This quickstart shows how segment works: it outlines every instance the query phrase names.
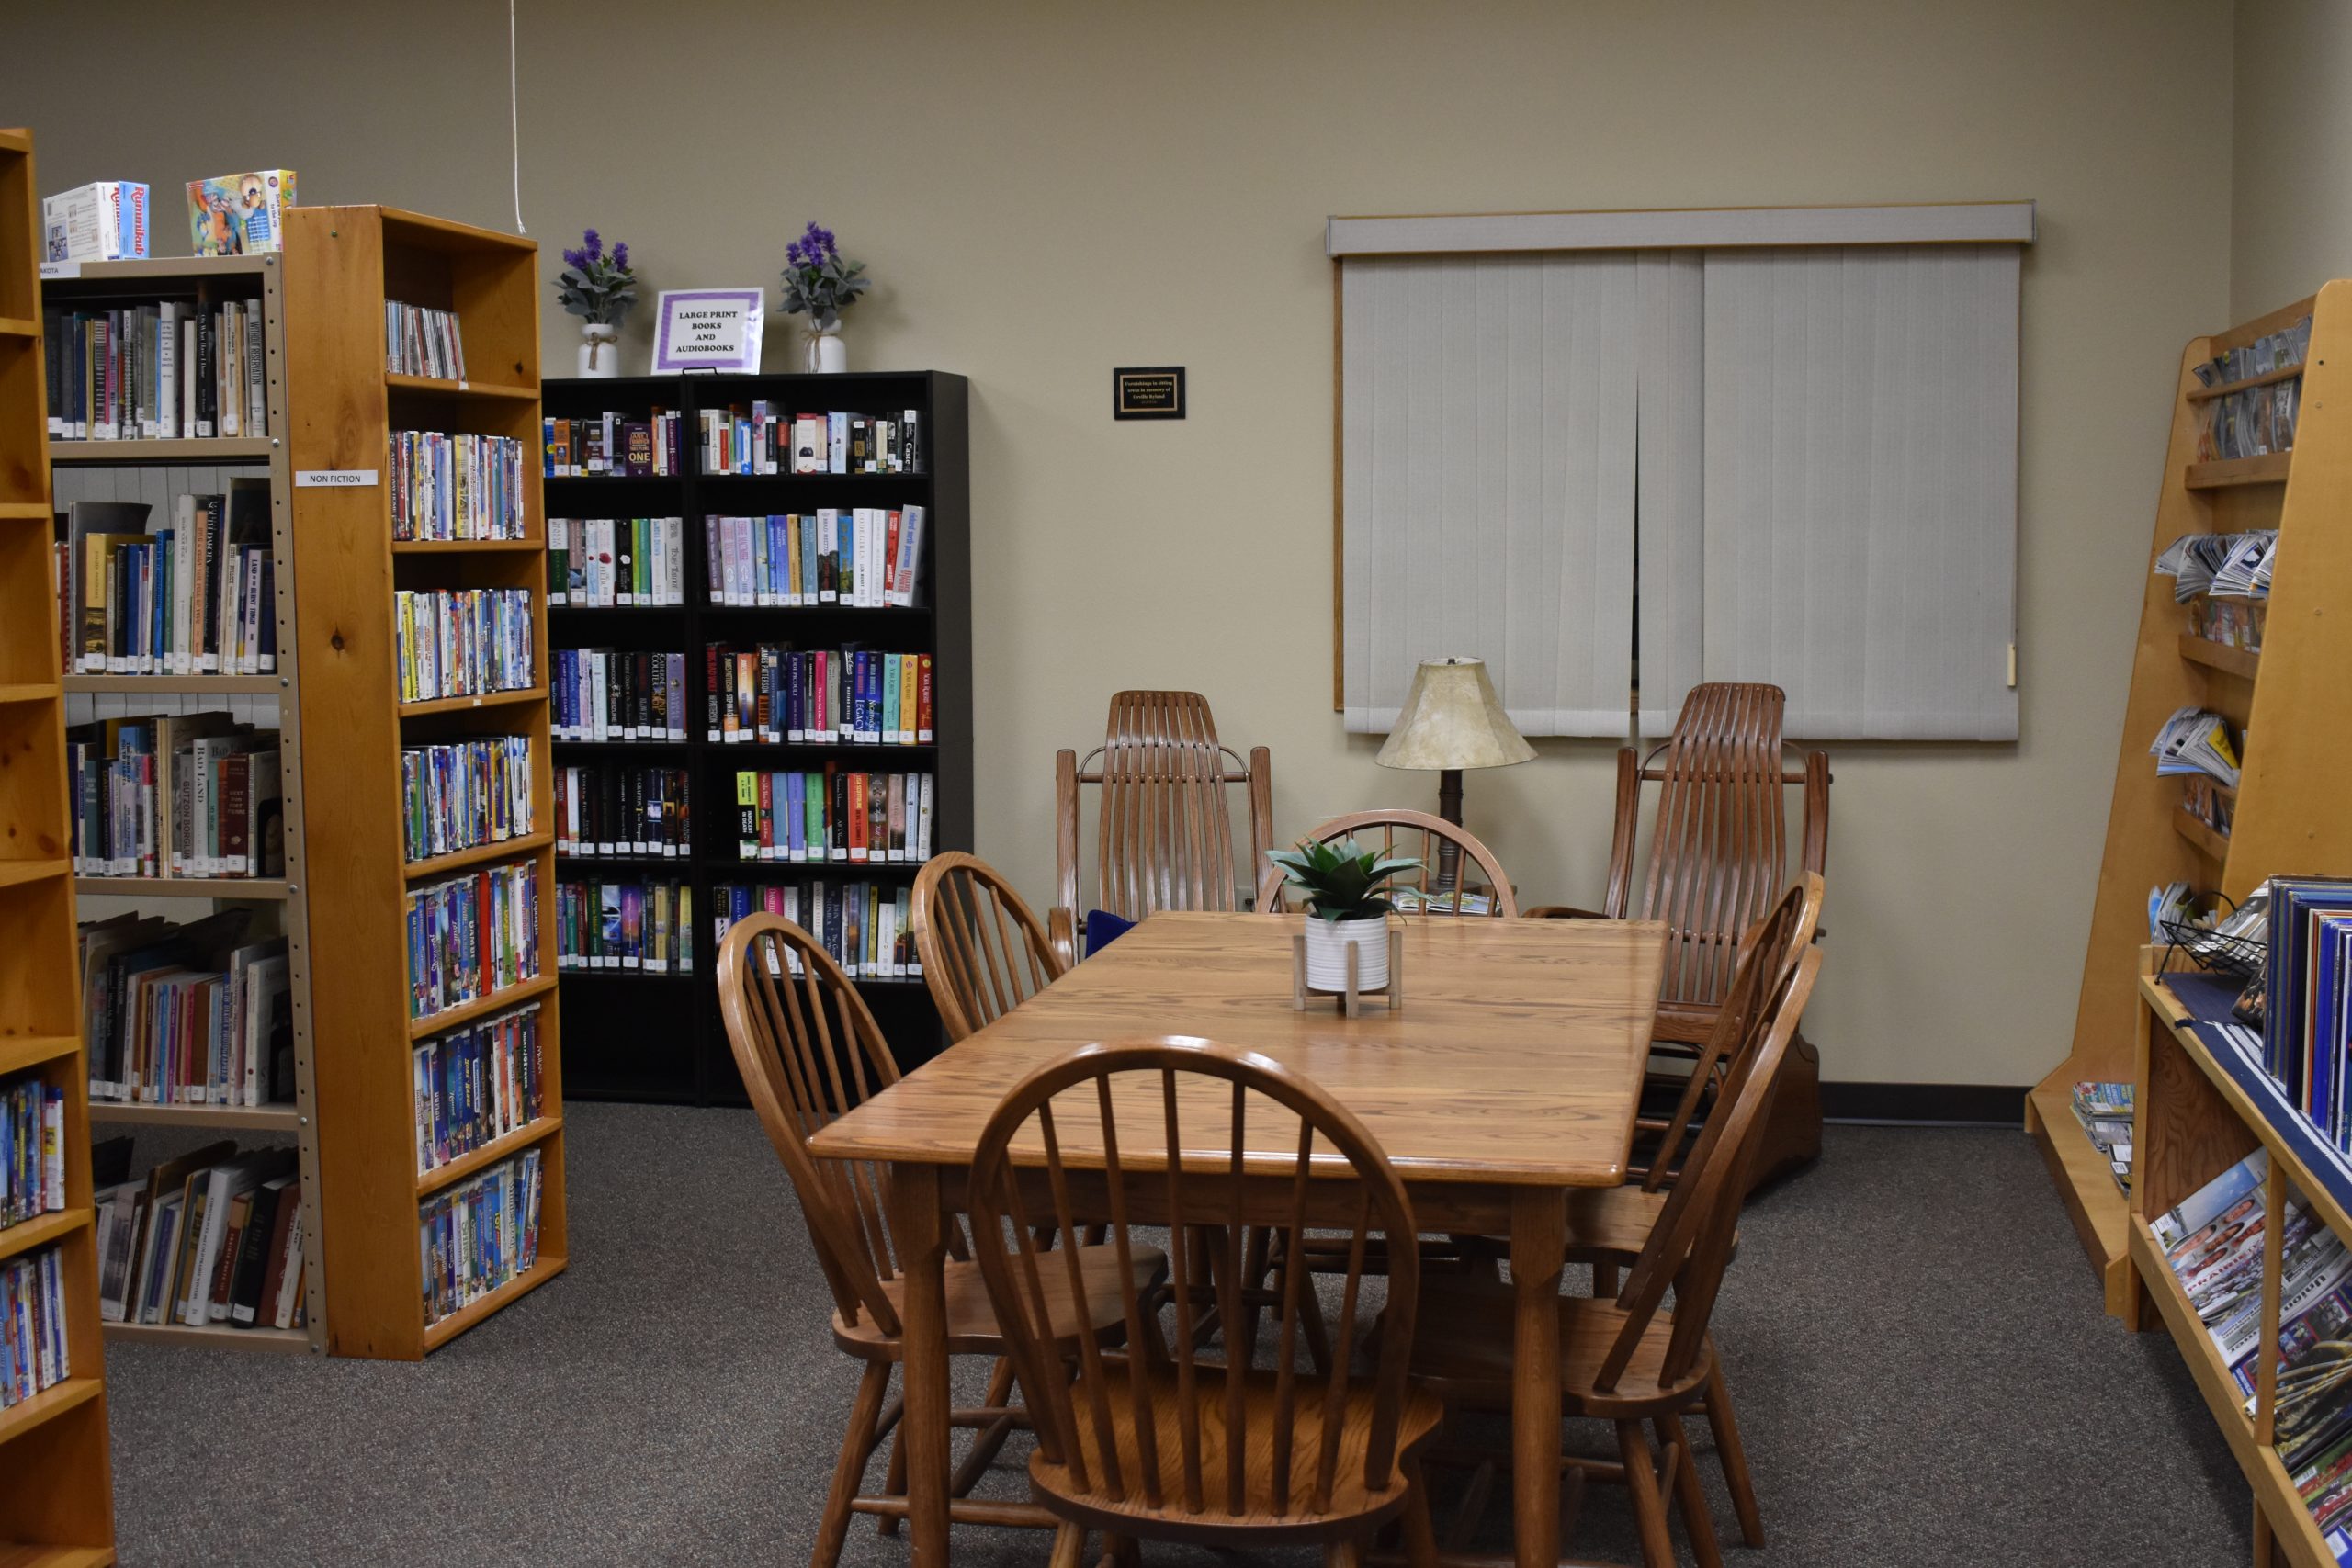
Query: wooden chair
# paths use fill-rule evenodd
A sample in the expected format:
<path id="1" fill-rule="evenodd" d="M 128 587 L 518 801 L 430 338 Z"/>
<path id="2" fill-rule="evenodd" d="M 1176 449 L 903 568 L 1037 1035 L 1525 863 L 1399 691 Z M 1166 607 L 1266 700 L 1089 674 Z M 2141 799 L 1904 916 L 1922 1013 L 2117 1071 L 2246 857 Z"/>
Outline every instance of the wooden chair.
<path id="1" fill-rule="evenodd" d="M 958 851 L 935 855 L 920 872 L 910 893 L 910 922 L 927 986 L 951 1043 L 964 1039 L 1059 977 L 1068 969 L 1028 906 L 996 870 L 976 856 Z"/>
<path id="2" fill-rule="evenodd" d="M 1405 808 L 1380 808 L 1332 818 L 1302 837 L 1298 842 L 1330 842 L 1354 837 L 1370 848 L 1375 840 L 1385 854 L 1408 856 L 1421 861 L 1424 870 L 1419 878 L 1405 876 L 1399 880 L 1417 894 L 1431 894 L 1440 877 L 1438 847 L 1449 844 L 1457 849 L 1464 864 L 1456 879 L 1464 900 L 1484 897 L 1489 901 L 1488 915 L 1510 919 L 1520 914 L 1510 883 L 1497 857 L 1475 835 L 1433 815 Z M 1284 873 L 1278 867 L 1262 863 L 1255 908 L 1265 913 L 1283 913 Z M 1428 915 L 1452 915 L 1453 908 L 1423 902 L 1419 912 Z"/>
<path id="3" fill-rule="evenodd" d="M 984 1129 L 970 1173 L 977 1253 L 1034 1415 L 1038 1444 L 1029 1470 L 1034 1495 L 1063 1520 L 1051 1560 L 1059 1568 L 1078 1563 L 1088 1530 L 1104 1531 L 1122 1558 L 1138 1539 L 1169 1539 L 1221 1548 L 1320 1543 L 1328 1564 L 1358 1564 L 1375 1528 L 1399 1515 L 1415 1568 L 1434 1563 L 1434 1541 L 1416 1451 L 1439 1426 L 1441 1406 L 1405 1378 L 1420 1279 L 1410 1239 L 1391 1247 L 1385 1330 L 1370 1381 L 1347 1376 L 1362 1299 L 1363 1249 L 1375 1233 L 1409 1239 L 1415 1229 L 1409 1198 L 1376 1141 L 1349 1111 L 1307 1080 L 1259 1055 L 1204 1042 L 1170 1039 L 1084 1046 L 1034 1073 L 1012 1089 Z M 1312 1227 L 1344 1238 L 1354 1263 L 1342 1283 L 1331 1374 L 1297 1370 L 1315 1286 L 1303 1270 L 1283 1270 L 1272 1366 L 1260 1369 L 1237 1353 L 1217 1363 L 1202 1360 L 1193 1319 L 1194 1291 L 1180 1252 L 1171 1281 L 1172 1334 L 1139 1288 L 1124 1293 L 1128 1354 L 1117 1356 L 1080 1335 L 1072 1358 L 1051 1314 L 1079 1224 L 1071 1193 L 1099 1190 L 1123 1258 L 1132 1219 L 1209 1230 L 1232 1239 L 1213 1282 L 1235 1322 L 1244 1229 L 1270 1225 L 1294 1245 Z M 1296 1161 L 1273 1176 L 1243 1168 L 1250 1116 L 1270 1116 Z M 1308 1175 L 1310 1154 L 1346 1160 L 1355 1181 Z M 1039 1235 L 1059 1239 L 1060 1252 L 1041 1252 Z"/>
<path id="4" fill-rule="evenodd" d="M 1800 772 L 1784 770 L 1781 741 L 1782 690 L 1770 684 L 1702 683 L 1690 691 L 1669 739 L 1643 761 L 1632 747 L 1619 751 L 1614 829 L 1607 894 L 1599 912 L 1548 905 L 1530 915 L 1665 920 L 1670 933 L 1655 1037 L 1663 1054 L 1687 1058 L 1706 1043 L 1735 966 L 1738 940 L 1788 886 L 1785 796 L 1788 785 L 1803 785 L 1800 870 L 1820 876 L 1826 872 L 1830 775 L 1826 753 L 1809 752 Z M 1757 1167 L 1759 1180 L 1818 1158 L 1821 1126 L 1818 1055 L 1802 1037 L 1795 1042 Z M 1641 792 L 1649 782 L 1659 785 L 1645 869 L 1635 890 Z"/>
<path id="5" fill-rule="evenodd" d="M 1749 1028 L 1761 1039 L 1736 1054 L 1717 1104 L 1615 1297 L 1561 1298 L 1557 1335 L 1563 1413 L 1608 1420 L 1614 1426 L 1622 1461 L 1613 1464 L 1577 1461 L 1576 1493 L 1587 1477 L 1623 1481 L 1629 1489 L 1647 1568 L 1674 1568 L 1668 1499 L 1672 1498 L 1702 1568 L 1720 1568 L 1722 1559 L 1681 1416 L 1703 1406 L 1721 1379 L 1708 1325 L 1735 1243 L 1741 1204 L 1761 1149 L 1765 1118 L 1820 964 L 1819 950 L 1807 947 L 1772 992 Z M 1412 1351 L 1411 1374 L 1455 1408 L 1508 1411 L 1513 1392 L 1514 1298 L 1510 1288 L 1471 1274 L 1430 1278 Z M 1718 1427 L 1725 1468 L 1747 1472 L 1736 1428 Z"/>
<path id="6" fill-rule="evenodd" d="M 1079 927 L 1090 908 L 1137 922 L 1158 909 L 1238 910 L 1271 846 L 1271 759 L 1266 747 L 1252 748 L 1248 763 L 1220 743 L 1206 698 L 1190 692 L 1122 691 L 1112 696 L 1103 744 L 1081 760 L 1072 749 L 1058 750 L 1056 761 L 1057 896 L 1047 914 L 1048 937 L 1065 967 L 1078 961 Z M 1091 903 L 1081 902 L 1080 853 L 1081 787 L 1099 786 Z M 1238 785 L 1249 802 L 1249 867 L 1237 877 L 1229 795 Z"/>
<path id="7" fill-rule="evenodd" d="M 871 1457 L 899 1419 L 899 1404 L 884 1405 L 891 1367 L 901 1359 L 900 1283 L 885 1226 L 883 1173 L 876 1166 L 812 1159 L 805 1142 L 817 1130 L 897 1080 L 898 1070 L 876 1022 L 846 975 L 815 938 L 781 917 L 763 913 L 734 923 L 720 948 L 717 978 L 727 1034 L 744 1084 L 796 1190 L 817 1258 L 836 1303 L 831 1328 L 837 1348 L 865 1364 L 811 1556 L 812 1568 L 833 1568 L 854 1512 L 879 1515 L 886 1532 L 906 1511 L 902 1463 L 894 1453 L 884 1495 L 862 1495 L 858 1487 Z M 947 1263 L 946 1305 L 949 1351 L 997 1358 L 982 1407 L 952 1411 L 951 1424 L 979 1433 L 951 1481 L 951 1520 L 1051 1529 L 1057 1520 L 1029 1505 L 972 1500 L 966 1496 L 1023 1414 L 1011 1405 L 1012 1367 L 981 1279 L 969 1260 Z M 1080 1247 L 1061 1261 L 1050 1292 L 1063 1345 L 1121 1342 L 1125 1331 L 1116 1269 L 1132 1269 L 1138 1288 L 1148 1288 L 1162 1265 L 1156 1249 Z"/>

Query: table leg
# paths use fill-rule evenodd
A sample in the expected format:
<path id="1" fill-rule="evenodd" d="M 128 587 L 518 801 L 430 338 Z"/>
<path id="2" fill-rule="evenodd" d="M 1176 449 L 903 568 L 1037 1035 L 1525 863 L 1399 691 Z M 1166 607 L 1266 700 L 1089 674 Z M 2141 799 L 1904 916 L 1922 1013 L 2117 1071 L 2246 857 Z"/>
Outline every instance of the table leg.
<path id="1" fill-rule="evenodd" d="M 891 1227 L 903 1281 L 900 1312 L 903 1340 L 901 1443 L 905 1456 L 909 1531 L 913 1568 L 947 1568 L 949 1557 L 949 1387 L 944 1300 L 944 1239 L 937 1168 L 926 1165 L 901 1164 L 893 1168 L 888 1199 Z"/>
<path id="2" fill-rule="evenodd" d="M 1515 1371 L 1512 1407 L 1513 1491 L 1515 1556 L 1519 1568 L 1555 1568 L 1560 1557 L 1559 1524 L 1561 1437 L 1558 1350 L 1558 1298 L 1564 1264 L 1566 1221 L 1564 1198 L 1557 1190 L 1522 1186 L 1513 1190 L 1510 1241 L 1515 1304 Z"/>

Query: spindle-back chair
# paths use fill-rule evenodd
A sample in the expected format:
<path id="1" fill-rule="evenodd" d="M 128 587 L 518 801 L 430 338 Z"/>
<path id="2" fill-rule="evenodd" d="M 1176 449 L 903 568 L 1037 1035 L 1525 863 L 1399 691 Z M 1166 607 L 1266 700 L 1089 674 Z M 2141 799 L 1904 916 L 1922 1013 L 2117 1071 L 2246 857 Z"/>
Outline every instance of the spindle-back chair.
<path id="1" fill-rule="evenodd" d="M 951 1043 L 964 1039 L 1059 977 L 1067 968 L 1032 911 L 1002 875 L 980 858 L 960 851 L 935 855 L 919 873 L 910 894 L 910 920 L 925 981 Z"/>
<path id="2" fill-rule="evenodd" d="M 1420 1281 L 1410 1199 L 1375 1139 L 1352 1115 L 1310 1081 L 1260 1055 L 1201 1041 L 1165 1039 L 1085 1046 L 1039 1069 L 1012 1089 L 984 1128 L 970 1172 L 976 1251 L 1035 1415 L 1038 1447 L 1030 1467 L 1033 1493 L 1065 1521 L 1055 1561 L 1075 1562 L 1090 1529 L 1121 1541 L 1160 1537 L 1217 1546 L 1320 1541 L 1329 1562 L 1354 1562 L 1379 1524 L 1403 1514 L 1408 1551 L 1418 1565 L 1435 1559 L 1416 1450 L 1438 1426 L 1440 1406 L 1405 1378 Z M 1129 1353 L 1111 1354 L 1081 1337 L 1074 1358 L 1047 1330 L 1053 1284 L 1082 1221 L 1078 1201 L 1093 1195 L 1123 1258 L 1135 1223 L 1200 1228 L 1228 1239 L 1215 1281 L 1227 1322 L 1238 1320 L 1244 1230 L 1272 1228 L 1295 1257 L 1309 1228 L 1343 1238 L 1349 1252 L 1329 1374 L 1299 1371 L 1314 1282 L 1302 1269 L 1283 1270 L 1271 1367 L 1240 1359 L 1204 1359 L 1194 1320 L 1196 1290 L 1178 1248 L 1165 1333 L 1154 1297 L 1130 1289 L 1123 1302 Z M 1391 1238 L 1385 1328 L 1370 1380 L 1351 1380 L 1346 1370 L 1364 1310 L 1363 1255 L 1375 1234 Z"/>
<path id="3" fill-rule="evenodd" d="M 1351 837 L 1366 849 L 1377 847 L 1384 853 L 1419 860 L 1422 872 L 1401 874 L 1395 885 L 1411 894 L 1400 906 L 1408 913 L 1451 915 L 1464 903 L 1485 898 L 1487 916 L 1513 918 L 1520 912 L 1509 877 L 1491 851 L 1468 830 L 1430 814 L 1398 807 L 1347 814 L 1327 820 L 1301 837 L 1297 842 L 1332 843 Z M 1256 908 L 1264 914 L 1285 911 L 1283 870 L 1261 861 Z M 1440 847 L 1450 844 L 1459 850 L 1462 863 L 1453 891 L 1440 889 Z"/>
<path id="4" fill-rule="evenodd" d="M 854 1512 L 876 1514 L 887 1527 L 905 1513 L 903 1469 L 895 1457 L 884 1495 L 861 1495 L 857 1486 L 874 1452 L 900 1417 L 897 1401 L 884 1408 L 891 1366 L 901 1360 L 900 1281 L 886 1224 L 885 1171 L 874 1164 L 815 1160 L 805 1146 L 810 1134 L 898 1080 L 899 1072 L 875 1021 L 845 973 L 817 939 L 783 918 L 764 912 L 733 923 L 720 947 L 717 980 L 729 1042 L 746 1089 L 794 1187 L 819 1264 L 834 1301 L 833 1337 L 838 1348 L 865 1363 L 812 1553 L 812 1568 L 832 1568 Z M 974 1264 L 966 1259 L 946 1265 L 949 1352 L 998 1358 L 982 1406 L 952 1412 L 951 1422 L 979 1433 L 952 1481 L 951 1519 L 1051 1529 L 1057 1521 L 1026 1505 L 971 1501 L 966 1496 L 1023 1414 L 1010 1404 L 1012 1369 Z M 1132 1267 L 1146 1286 L 1159 1269 L 1159 1252 L 1080 1247 L 1057 1278 L 1056 1309 L 1064 1338 L 1117 1343 L 1125 1330 L 1113 1269 Z"/>

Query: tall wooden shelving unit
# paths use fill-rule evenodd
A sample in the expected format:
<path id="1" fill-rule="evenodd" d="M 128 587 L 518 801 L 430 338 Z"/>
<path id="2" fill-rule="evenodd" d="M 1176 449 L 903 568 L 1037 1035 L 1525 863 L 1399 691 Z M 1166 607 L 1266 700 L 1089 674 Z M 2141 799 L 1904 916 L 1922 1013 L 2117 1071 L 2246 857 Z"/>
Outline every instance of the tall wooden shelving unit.
<path id="1" fill-rule="evenodd" d="M 302 667 L 301 716 L 317 737 L 309 770 L 311 894 L 322 915 L 313 931 L 315 1029 L 328 1042 L 317 1069 L 331 1351 L 339 1354 L 416 1359 L 561 1272 L 566 1261 L 560 1042 L 557 1005 L 545 604 L 545 517 L 536 465 L 526 462 L 526 537 L 486 543 L 394 543 L 389 504 L 389 433 L 404 428 L 514 436 L 537 451 L 539 423 L 537 245 L 529 241 L 378 206 L 294 208 L 285 215 L 288 376 L 300 391 L 289 427 L 297 563 L 304 591 L 296 636 Z M 466 868 L 527 860 L 537 863 L 540 901 L 538 976 L 427 1020 L 411 1021 L 403 908 L 408 888 Z M 532 999 L 538 1001 L 545 1113 L 529 1126 L 419 1178 L 410 1048 L 421 1040 Z M 543 1156 L 537 1264 L 490 1295 L 435 1325 L 424 1323 L 419 1205 L 466 1178 L 536 1145 Z M 529 690 L 403 705 L 396 663 L 395 589 L 522 587 L 534 592 L 535 683 Z M 402 746 L 492 733 L 527 735 L 533 747 L 534 833 L 426 863 L 405 863 L 400 755 Z M 387 299 L 457 312 L 470 378 L 453 382 L 388 374 L 383 314 Z M 306 475 L 344 475 L 342 484 L 305 487 Z"/>
<path id="2" fill-rule="evenodd" d="M 62 1255 L 69 1376 L 49 1389 L 0 1412 L 0 1561 L 16 1568 L 100 1568 L 116 1561 L 86 1103 L 87 1073 L 73 976 L 74 913 L 58 626 L 53 607 L 44 364 L 35 267 L 40 231 L 30 133 L 0 130 L 0 1076 L 30 1069 L 64 1092 L 65 1208 L 0 1231 L 0 1259 L 56 1247 Z"/>
<path id="3" fill-rule="evenodd" d="M 2070 1109 L 2073 1085 L 2083 1080 L 2131 1081 L 2137 1032 L 2146 1027 L 2136 954 L 2150 941 L 2145 901 L 2152 887 L 2178 880 L 2240 899 L 2272 874 L 2352 874 L 2352 810 L 2346 810 L 2346 772 L 2352 760 L 2341 722 L 2343 676 L 2352 661 L 2352 535 L 2344 519 L 2352 506 L 2352 281 L 2334 280 L 2311 298 L 2187 345 L 2175 391 L 2172 425 L 2071 1054 L 2029 1096 L 2024 1116 L 2103 1283 L 2109 1312 L 2124 1315 L 2131 1290 L 2129 1203 Z M 2193 368 L 2308 316 L 2313 318 L 2292 451 L 2224 461 L 2196 461 L 2199 426 L 2211 399 L 2234 388 L 2203 389 Z M 2195 638 L 2169 578 L 2154 573 L 2154 558 L 2184 533 L 2278 528 L 2280 538 L 2259 655 Z M 2221 713 L 2246 738 L 2231 833 L 2216 834 L 2181 809 L 2181 780 L 2158 777 L 2146 748 L 2171 712 L 2192 704 Z"/>
<path id="4" fill-rule="evenodd" d="M 228 1139 L 252 1134 L 293 1140 L 298 1149 L 305 1235 L 321 1236 L 305 824 L 290 474 L 285 438 L 291 392 L 285 375 L 285 323 L 280 257 L 261 255 L 85 263 L 41 284 L 47 308 L 98 310 L 171 299 L 204 305 L 232 299 L 259 300 L 264 322 L 268 427 L 265 434 L 208 439 L 51 441 L 50 460 L 71 470 L 57 479 L 57 507 L 83 499 L 147 500 L 153 526 L 165 523 L 171 495 L 218 490 L 228 475 L 268 477 L 278 669 L 256 675 L 65 675 L 68 696 L 127 701 L 129 713 L 151 712 L 161 703 L 191 698 L 197 712 L 253 696 L 277 700 L 286 874 L 271 879 L 76 877 L 79 897 L 259 906 L 287 940 L 297 1096 L 292 1103 L 241 1107 L 93 1102 L 91 1115 L 103 1125 L 198 1128 Z M 326 1346 L 325 1247 L 304 1247 L 306 1326 L 288 1329 L 108 1323 L 103 1331 L 109 1339 L 190 1343 L 237 1349 L 316 1351 Z"/>
<path id="5" fill-rule="evenodd" d="M 747 1102 L 721 1024 L 717 994 L 714 886 L 804 884 L 817 877 L 911 885 L 916 863 L 797 865 L 738 859 L 734 785 L 737 770 L 845 767 L 932 772 L 935 775 L 934 850 L 970 850 L 973 840 L 973 745 L 969 567 L 968 382 L 955 373 L 918 370 L 827 375 L 684 376 L 550 380 L 542 389 L 548 415 L 582 419 L 611 412 L 642 421 L 655 406 L 683 414 L 687 470 L 680 475 L 564 478 L 547 481 L 554 515 L 571 518 L 680 516 L 685 520 L 684 604 L 671 606 L 558 606 L 550 618 L 557 647 L 684 653 L 691 702 L 702 699 L 708 645 L 777 642 L 806 649 L 847 645 L 934 657 L 934 743 L 927 746 L 727 745 L 708 741 L 700 706 L 692 708 L 684 741 L 556 741 L 559 764 L 679 768 L 689 774 L 693 848 L 686 858 L 560 857 L 566 878 L 678 880 L 693 889 L 693 974 L 576 970 L 563 974 L 563 989 L 574 1003 L 568 1063 L 573 1097 L 709 1104 Z M 704 516 L 910 505 L 927 507 L 921 602 L 914 607 L 741 607 L 708 604 Z M 916 474 L 700 474 L 695 451 L 700 412 L 758 401 L 790 412 L 920 412 L 922 466 Z M 856 982 L 903 1067 L 913 1068 L 944 1044 L 938 1015 L 922 979 L 862 977 Z"/>

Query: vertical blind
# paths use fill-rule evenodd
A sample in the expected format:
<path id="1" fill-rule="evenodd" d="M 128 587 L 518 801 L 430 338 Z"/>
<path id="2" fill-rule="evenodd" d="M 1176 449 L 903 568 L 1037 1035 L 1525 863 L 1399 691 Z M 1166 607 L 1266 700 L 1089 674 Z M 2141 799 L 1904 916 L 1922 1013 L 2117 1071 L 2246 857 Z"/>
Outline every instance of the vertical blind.
<path id="1" fill-rule="evenodd" d="M 1531 255 L 1363 258 L 1342 267 L 1342 707 L 1347 729 L 1379 734 L 1393 726 L 1419 660 L 1453 654 L 1486 659 L 1510 719 L 1527 735 L 1625 736 L 1632 673 L 1637 267 L 1633 252 Z"/>

